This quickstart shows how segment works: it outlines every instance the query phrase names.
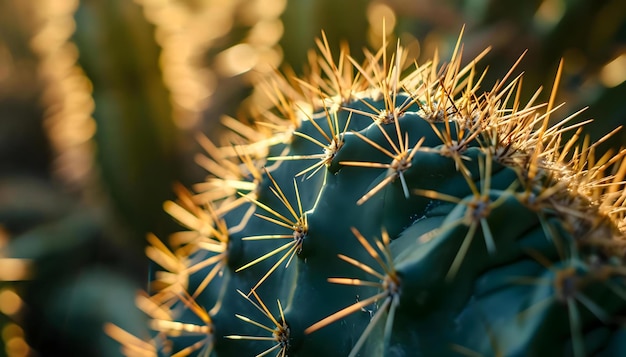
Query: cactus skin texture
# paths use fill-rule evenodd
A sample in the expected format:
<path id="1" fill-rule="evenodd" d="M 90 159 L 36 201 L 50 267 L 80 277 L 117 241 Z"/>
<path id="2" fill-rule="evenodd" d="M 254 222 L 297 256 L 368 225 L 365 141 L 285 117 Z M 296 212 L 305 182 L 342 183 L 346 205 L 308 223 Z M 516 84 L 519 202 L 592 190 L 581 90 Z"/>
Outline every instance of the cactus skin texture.
<path id="1" fill-rule="evenodd" d="M 366 54 L 367 60 L 359 65 L 343 51 L 335 64 L 327 44 L 319 40 L 320 57 L 311 63 L 311 76 L 293 83 L 278 76 L 267 87 L 276 105 L 273 111 L 260 114 L 254 128 L 228 122 L 233 132 L 222 148 L 201 137 L 208 154 L 198 160 L 211 174 L 191 192 L 179 187 L 177 202 L 166 202 L 164 208 L 186 229 L 171 236 L 168 247 L 152 235 L 147 253 L 162 269 L 155 273 L 151 295 L 140 296 L 138 303 L 153 319 L 151 340 L 142 341 L 109 324 L 107 332 L 122 342 L 127 355 L 304 356 L 443 356 L 626 355 L 625 329 L 619 317 L 626 313 L 623 208 L 624 151 L 595 157 L 595 144 L 580 140 L 580 124 L 568 125 L 571 116 L 549 127 L 560 69 L 548 104 L 519 103 L 520 77 L 512 77 L 513 70 L 500 82 L 485 91 L 474 65 L 485 53 L 463 68 L 459 43 L 448 63 L 431 62 L 418 66 L 405 62 L 402 47 Z"/>

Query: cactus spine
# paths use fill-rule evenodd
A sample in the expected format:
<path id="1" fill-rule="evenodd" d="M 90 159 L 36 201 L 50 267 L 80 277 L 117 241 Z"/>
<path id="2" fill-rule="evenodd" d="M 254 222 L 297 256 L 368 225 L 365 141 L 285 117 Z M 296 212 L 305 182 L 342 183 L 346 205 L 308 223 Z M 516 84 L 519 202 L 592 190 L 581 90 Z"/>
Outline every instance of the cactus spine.
<path id="1" fill-rule="evenodd" d="M 561 66 L 548 104 L 520 103 L 521 77 L 513 77 L 513 70 L 486 92 L 475 64 L 486 52 L 462 67 L 459 41 L 449 62 L 412 65 L 399 44 L 391 54 L 385 46 L 359 64 L 342 50 L 336 63 L 324 38 L 318 42 L 320 54 L 312 63 L 309 77 L 293 81 L 277 76 L 266 86 L 275 108 L 260 114 L 253 128 L 229 121 L 232 132 L 223 148 L 201 139 L 208 154 L 199 160 L 211 175 L 191 192 L 179 187 L 177 202 L 166 202 L 165 209 L 186 229 L 169 237 L 170 248 L 151 235 L 148 255 L 163 269 L 155 274 L 152 296 L 141 296 L 140 305 L 153 319 L 151 340 L 142 342 L 109 324 L 109 334 L 121 341 L 128 355 L 188 354 L 307 356 L 334 355 L 366 356 L 443 355 L 617 355 L 625 353 L 624 329 L 617 318 L 626 311 L 624 271 L 624 151 L 596 156 L 597 143 L 579 142 L 581 125 L 569 123 L 573 115 L 549 127 Z"/>

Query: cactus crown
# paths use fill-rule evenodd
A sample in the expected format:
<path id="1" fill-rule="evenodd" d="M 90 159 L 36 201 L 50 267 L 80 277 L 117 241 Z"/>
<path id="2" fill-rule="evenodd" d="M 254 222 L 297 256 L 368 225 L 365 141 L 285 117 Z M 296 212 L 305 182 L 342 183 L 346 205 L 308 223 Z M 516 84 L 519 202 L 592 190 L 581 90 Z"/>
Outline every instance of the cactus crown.
<path id="1" fill-rule="evenodd" d="M 277 75 L 264 85 L 273 108 L 257 111 L 255 124 L 249 127 L 229 118 L 223 123 L 232 130 L 222 148 L 201 137 L 200 141 L 208 153 L 197 160 L 210 174 L 206 181 L 194 187 L 195 194 L 179 187 L 179 202 L 167 202 L 164 207 L 186 229 L 169 237 L 172 250 L 151 235 L 147 254 L 161 268 L 152 284 L 153 295 L 140 297 L 138 305 L 150 315 L 155 336 L 143 342 L 114 326 L 106 327 L 111 335 L 123 342 L 127 355 L 188 354 L 308 356 L 331 355 L 516 355 L 536 352 L 609 353 L 625 348 L 615 316 L 624 312 L 624 199 L 625 151 L 596 156 L 597 143 L 580 140 L 582 124 L 568 124 L 577 113 L 550 126 L 561 65 L 548 104 L 535 104 L 538 93 L 526 103 L 520 103 L 521 76 L 512 77 L 519 60 L 502 80 L 487 91 L 475 65 L 487 51 L 462 67 L 460 38 L 448 63 L 440 63 L 438 57 L 423 65 L 412 64 L 399 44 L 389 54 L 386 44 L 359 64 L 343 48 L 336 63 L 323 34 L 308 77 L 293 80 Z"/>

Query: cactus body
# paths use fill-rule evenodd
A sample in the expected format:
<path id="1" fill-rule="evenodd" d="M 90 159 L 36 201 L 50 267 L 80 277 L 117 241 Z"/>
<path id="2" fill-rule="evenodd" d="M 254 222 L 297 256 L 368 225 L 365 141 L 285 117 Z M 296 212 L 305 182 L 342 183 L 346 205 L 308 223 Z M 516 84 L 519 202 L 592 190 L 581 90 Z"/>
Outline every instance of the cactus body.
<path id="1" fill-rule="evenodd" d="M 178 202 L 166 202 L 165 209 L 187 229 L 170 237 L 171 250 L 153 236 L 147 254 L 163 269 L 155 274 L 153 295 L 141 299 L 157 333 L 141 350 L 165 354 L 316 356 L 553 355 L 623 355 L 624 329 L 616 318 L 626 310 L 623 258 L 623 153 L 595 158 L 595 145 L 577 144 L 580 128 L 567 125 L 567 120 L 548 127 L 554 104 L 519 103 L 520 78 L 504 81 L 485 92 L 473 62 L 462 68 L 460 51 L 455 50 L 450 62 L 441 66 L 437 61 L 409 68 L 399 46 L 391 56 L 384 48 L 359 65 L 343 52 L 335 65 L 327 45 L 320 41 L 321 58 L 312 64 L 313 74 L 292 86 L 278 77 L 269 87 L 277 107 L 261 115 L 254 130 L 236 126 L 229 145 L 219 148 L 203 139 L 208 154 L 199 161 L 212 175 L 192 193 L 180 188 Z M 124 342 L 130 355 L 132 340 L 110 325 L 110 334 Z"/>

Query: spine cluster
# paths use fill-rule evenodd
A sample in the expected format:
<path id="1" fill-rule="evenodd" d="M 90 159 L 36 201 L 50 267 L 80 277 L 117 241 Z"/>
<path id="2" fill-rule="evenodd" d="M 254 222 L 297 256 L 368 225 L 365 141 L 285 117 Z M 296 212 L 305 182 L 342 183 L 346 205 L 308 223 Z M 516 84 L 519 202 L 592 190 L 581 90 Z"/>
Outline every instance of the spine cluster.
<path id="1" fill-rule="evenodd" d="M 167 355 L 275 355 L 280 356 L 505 355 L 618 353 L 626 348 L 620 317 L 626 310 L 626 283 L 624 279 L 624 201 L 625 151 L 597 155 L 597 144 L 581 138 L 583 124 L 569 124 L 577 113 L 553 124 L 555 94 L 561 71 L 560 66 L 548 104 L 537 104 L 538 91 L 527 103 L 520 103 L 521 76 L 514 77 L 514 68 L 500 81 L 487 89 L 475 66 L 487 51 L 462 67 L 460 39 L 448 63 L 440 63 L 438 57 L 425 64 L 412 63 L 399 43 L 391 52 L 386 44 L 360 64 L 342 49 L 336 62 L 324 37 L 318 43 L 319 53 L 310 63 L 310 75 L 299 80 L 276 76 L 264 86 L 273 109 L 254 112 L 257 120 L 250 126 L 228 117 L 222 121 L 231 131 L 222 147 L 200 136 L 206 154 L 198 156 L 198 162 L 210 175 L 190 191 L 179 186 L 177 202 L 165 202 L 165 210 L 185 228 L 164 242 L 150 235 L 147 254 L 159 267 L 148 294 L 138 297 L 138 304 L 151 318 L 152 337 L 140 339 L 111 324 L 107 333 L 119 340 L 128 356 Z"/>

